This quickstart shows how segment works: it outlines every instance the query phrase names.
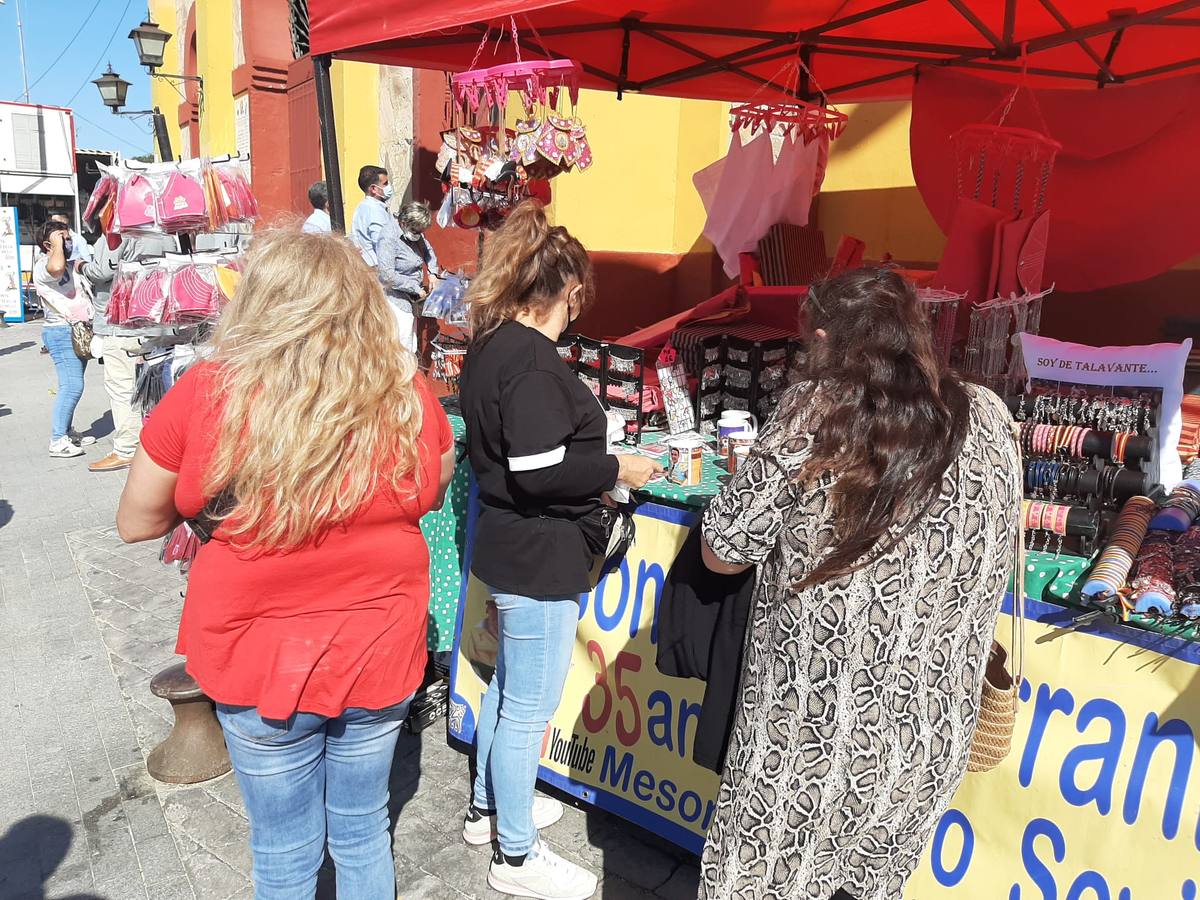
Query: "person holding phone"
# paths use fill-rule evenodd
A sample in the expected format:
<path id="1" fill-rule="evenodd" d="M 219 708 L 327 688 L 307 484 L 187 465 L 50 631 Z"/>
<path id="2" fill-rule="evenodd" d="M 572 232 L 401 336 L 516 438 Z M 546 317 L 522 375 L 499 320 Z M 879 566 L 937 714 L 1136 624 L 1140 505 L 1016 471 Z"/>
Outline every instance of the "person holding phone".
<path id="1" fill-rule="evenodd" d="M 83 394 L 86 361 L 77 355 L 72 344 L 71 322 L 91 318 L 91 302 L 85 302 L 77 280 L 76 265 L 70 262 L 73 248 L 69 226 L 64 222 L 51 219 L 39 229 L 38 242 L 42 252 L 33 268 L 33 285 L 43 307 L 43 344 L 54 362 L 58 385 L 53 411 L 49 455 L 54 458 L 72 458 L 84 455 L 83 443 L 95 443 L 94 437 L 86 438 L 74 432 L 72 425 L 74 412 Z"/>

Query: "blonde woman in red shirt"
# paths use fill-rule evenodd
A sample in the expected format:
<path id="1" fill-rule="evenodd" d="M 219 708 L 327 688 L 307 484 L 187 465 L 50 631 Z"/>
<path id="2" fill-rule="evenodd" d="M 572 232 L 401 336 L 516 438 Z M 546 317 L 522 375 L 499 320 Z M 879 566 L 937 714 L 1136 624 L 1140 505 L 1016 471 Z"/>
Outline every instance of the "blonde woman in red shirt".
<path id="1" fill-rule="evenodd" d="M 388 827 L 388 779 L 400 724 L 425 671 L 429 554 L 418 525 L 421 515 L 440 505 L 455 462 L 449 422 L 401 341 L 382 289 L 356 249 L 341 237 L 289 232 L 256 235 L 239 288 L 214 334 L 212 355 L 183 376 L 149 417 L 117 513 L 118 531 L 127 542 L 159 538 L 182 519 L 215 512 L 220 524 L 192 563 L 177 647 L 197 683 L 214 700 L 250 820 L 255 893 L 258 900 L 313 897 L 326 845 L 335 863 L 340 900 L 375 900 L 396 895 Z"/>

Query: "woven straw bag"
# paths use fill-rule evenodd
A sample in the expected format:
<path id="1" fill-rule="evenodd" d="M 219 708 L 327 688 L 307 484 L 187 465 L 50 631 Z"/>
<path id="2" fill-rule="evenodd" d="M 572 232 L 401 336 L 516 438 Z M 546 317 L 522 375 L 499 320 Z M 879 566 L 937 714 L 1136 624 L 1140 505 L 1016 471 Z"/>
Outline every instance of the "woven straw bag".
<path id="1" fill-rule="evenodd" d="M 971 742 L 967 771 L 972 772 L 987 772 L 997 767 L 1009 754 L 1015 727 L 1018 705 L 1018 691 L 1023 675 L 1025 629 L 1024 606 L 1024 523 L 1019 521 L 1016 533 L 1015 550 L 1012 628 L 1010 645 L 1016 658 L 1016 677 L 1011 676 L 1006 665 L 1008 654 L 1002 645 L 993 640 L 983 683 L 977 726 Z M 1019 440 L 1017 440 L 1019 471 L 1022 471 Z"/>

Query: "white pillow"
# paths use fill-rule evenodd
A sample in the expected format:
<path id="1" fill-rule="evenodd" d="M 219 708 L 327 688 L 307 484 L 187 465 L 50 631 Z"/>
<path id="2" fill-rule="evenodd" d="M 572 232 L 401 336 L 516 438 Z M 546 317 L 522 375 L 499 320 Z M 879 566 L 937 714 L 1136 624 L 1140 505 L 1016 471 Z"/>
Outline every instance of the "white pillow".
<path id="1" fill-rule="evenodd" d="M 1169 490 L 1182 479 L 1182 466 L 1177 450 L 1182 428 L 1181 409 L 1184 372 L 1193 341 L 1189 338 L 1180 344 L 1162 343 L 1149 345 L 1095 347 L 1022 333 L 1019 337 L 1026 368 L 1031 379 L 1102 386 L 1159 388 L 1162 392 L 1162 404 L 1158 424 L 1158 447 L 1159 481 Z"/>

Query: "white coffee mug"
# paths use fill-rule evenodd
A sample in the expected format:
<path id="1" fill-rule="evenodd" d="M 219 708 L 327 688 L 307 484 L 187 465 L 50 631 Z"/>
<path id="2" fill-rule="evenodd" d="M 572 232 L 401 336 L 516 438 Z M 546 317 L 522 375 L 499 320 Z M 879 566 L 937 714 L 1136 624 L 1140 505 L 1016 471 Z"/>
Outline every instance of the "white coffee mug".
<path id="1" fill-rule="evenodd" d="M 717 424 L 718 440 L 718 452 L 722 457 L 727 454 L 730 435 L 750 431 L 758 432 L 758 423 L 757 418 L 747 411 L 727 410 L 722 412 Z"/>

